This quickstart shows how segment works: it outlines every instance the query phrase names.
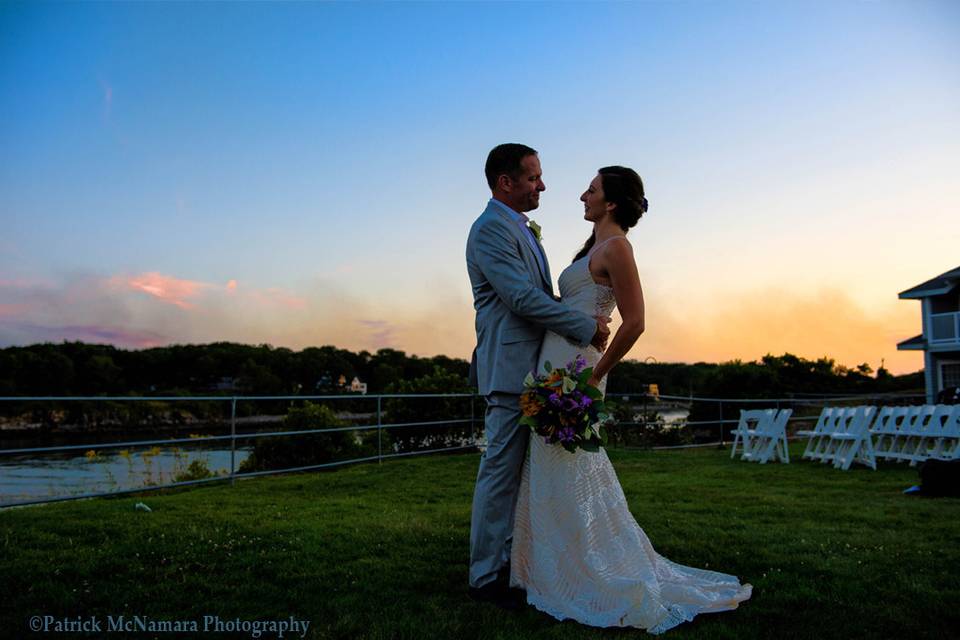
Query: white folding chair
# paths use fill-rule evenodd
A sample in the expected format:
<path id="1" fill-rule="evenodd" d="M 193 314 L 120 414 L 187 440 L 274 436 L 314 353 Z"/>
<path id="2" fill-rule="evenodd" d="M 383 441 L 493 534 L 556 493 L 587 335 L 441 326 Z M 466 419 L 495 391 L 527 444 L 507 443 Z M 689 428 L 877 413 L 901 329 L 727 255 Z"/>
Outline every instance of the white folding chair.
<path id="1" fill-rule="evenodd" d="M 940 449 L 946 427 L 954 411 L 954 405 L 935 405 L 934 409 L 927 421 L 920 425 L 920 429 L 916 447 L 911 455 L 910 462 L 911 466 L 935 456 Z"/>
<path id="2" fill-rule="evenodd" d="M 802 430 L 797 432 L 797 436 L 807 436 L 808 439 L 806 447 L 802 455 L 802 459 L 814 459 L 815 453 L 819 448 L 822 440 L 832 426 L 836 415 L 842 409 L 836 408 L 824 407 L 815 425 L 813 430 Z"/>
<path id="3" fill-rule="evenodd" d="M 929 429 L 929 423 L 936 409 L 936 405 L 921 405 L 913 408 L 901 425 L 898 440 L 894 449 L 889 456 L 896 461 L 908 461 L 912 464 L 916 464 L 916 452 L 925 432 Z"/>
<path id="4" fill-rule="evenodd" d="M 942 436 L 937 449 L 932 456 L 934 457 L 947 460 L 960 458 L 960 405 L 953 405 L 952 411 L 943 425 Z"/>
<path id="5" fill-rule="evenodd" d="M 874 439 L 875 459 L 888 459 L 890 452 L 898 449 L 900 423 L 906 418 L 912 407 L 901 406 L 891 407 L 887 406 L 880 409 L 871 429 Z"/>
<path id="6" fill-rule="evenodd" d="M 837 469 L 848 470 L 854 460 L 876 470 L 876 465 L 874 449 L 869 428 L 873 418 L 877 411 L 876 407 L 868 406 L 855 407 L 853 415 L 846 425 L 843 433 L 832 433 L 830 437 L 834 444 L 833 464 Z"/>
<path id="7" fill-rule="evenodd" d="M 741 447 L 741 454 L 743 455 L 751 450 L 752 439 L 772 421 L 776 412 L 776 409 L 765 409 L 761 410 L 740 410 L 740 418 L 737 426 L 732 432 L 735 436 L 731 451 L 731 459 L 735 457 L 738 443 Z"/>
<path id="8" fill-rule="evenodd" d="M 809 455 L 809 459 L 826 463 L 832 463 L 838 442 L 830 437 L 834 434 L 846 432 L 848 424 L 855 414 L 855 408 L 847 407 L 835 408 L 825 422 L 822 433 L 815 435 L 816 441 L 812 450 Z"/>
<path id="9" fill-rule="evenodd" d="M 757 433 L 751 439 L 750 445 L 743 451 L 742 460 L 757 461 L 763 464 L 771 460 L 779 460 L 785 463 L 789 463 L 789 453 L 787 447 L 786 426 L 793 409 L 781 409 L 773 419 L 767 421 L 763 428 L 758 427 Z"/>

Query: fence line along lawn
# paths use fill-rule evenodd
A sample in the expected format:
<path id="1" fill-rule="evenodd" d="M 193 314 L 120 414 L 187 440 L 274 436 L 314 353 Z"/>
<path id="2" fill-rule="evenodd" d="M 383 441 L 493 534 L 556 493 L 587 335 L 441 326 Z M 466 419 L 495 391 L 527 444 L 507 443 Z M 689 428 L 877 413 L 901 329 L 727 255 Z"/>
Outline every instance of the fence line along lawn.
<path id="1" fill-rule="evenodd" d="M 27 637 L 29 616 L 146 616 L 155 620 L 202 620 L 204 615 L 251 620 L 310 619 L 309 638 L 581 638 L 641 636 L 636 630 L 599 630 L 557 621 L 532 609 L 510 614 L 466 597 L 470 505 L 478 458 L 477 454 L 402 459 L 326 472 L 251 479 L 236 483 L 115 498 L 68 502 L 0 511 L 0 572 L 4 596 L 0 601 L 0 636 Z M 859 468 L 845 473 L 814 463 L 798 462 L 800 447 L 794 444 L 791 465 L 759 465 L 729 460 L 729 450 L 610 451 L 634 515 L 661 554 L 680 563 L 732 573 L 755 585 L 753 598 L 736 611 L 703 616 L 668 633 L 671 638 L 954 638 L 960 625 L 960 500 L 907 497 L 900 492 L 917 481 L 917 470 L 888 463 L 877 472 Z M 144 501 L 153 512 L 134 510 L 137 501 Z"/>

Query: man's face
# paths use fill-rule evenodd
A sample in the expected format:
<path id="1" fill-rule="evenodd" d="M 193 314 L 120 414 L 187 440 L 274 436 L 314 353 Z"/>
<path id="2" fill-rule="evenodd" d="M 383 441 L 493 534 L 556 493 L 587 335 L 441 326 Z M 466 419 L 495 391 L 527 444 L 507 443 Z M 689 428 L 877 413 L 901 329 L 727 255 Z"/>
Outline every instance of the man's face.
<path id="1" fill-rule="evenodd" d="M 538 209 L 540 192 L 545 191 L 545 186 L 542 180 L 542 172 L 540 163 L 537 155 L 527 155 L 521 162 L 521 169 L 516 180 L 511 179 L 511 189 L 510 194 L 512 202 L 511 207 L 521 213 Z"/>

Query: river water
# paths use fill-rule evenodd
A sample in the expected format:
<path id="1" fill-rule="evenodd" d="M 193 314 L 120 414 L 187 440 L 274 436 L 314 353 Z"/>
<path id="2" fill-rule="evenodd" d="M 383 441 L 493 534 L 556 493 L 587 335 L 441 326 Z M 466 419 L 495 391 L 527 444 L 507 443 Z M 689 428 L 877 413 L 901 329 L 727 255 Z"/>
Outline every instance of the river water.
<path id="1" fill-rule="evenodd" d="M 192 462 L 201 461 L 211 472 L 230 474 L 231 449 L 223 447 L 222 442 L 215 448 L 198 444 L 131 449 L 78 450 L 64 453 L 36 453 L 20 455 L 4 455 L 0 460 L 0 506 L 17 502 L 73 495 L 110 492 L 173 483 L 177 475 L 185 472 Z M 238 446 L 235 457 L 236 468 L 248 455 L 252 447 L 246 446 L 242 448 Z"/>

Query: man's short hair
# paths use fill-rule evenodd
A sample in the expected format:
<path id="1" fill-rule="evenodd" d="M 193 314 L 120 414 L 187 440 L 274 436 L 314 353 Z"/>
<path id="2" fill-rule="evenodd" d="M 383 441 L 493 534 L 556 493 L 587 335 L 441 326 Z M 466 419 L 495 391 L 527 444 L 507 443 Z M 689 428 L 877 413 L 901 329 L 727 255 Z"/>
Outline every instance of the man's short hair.
<path id="1" fill-rule="evenodd" d="M 491 190 L 495 189 L 498 177 L 505 174 L 515 180 L 518 179 L 522 168 L 521 164 L 523 159 L 528 156 L 537 154 L 536 150 L 526 145 L 515 143 L 506 143 L 497 146 L 489 152 L 485 167 L 485 173 L 488 184 Z"/>

